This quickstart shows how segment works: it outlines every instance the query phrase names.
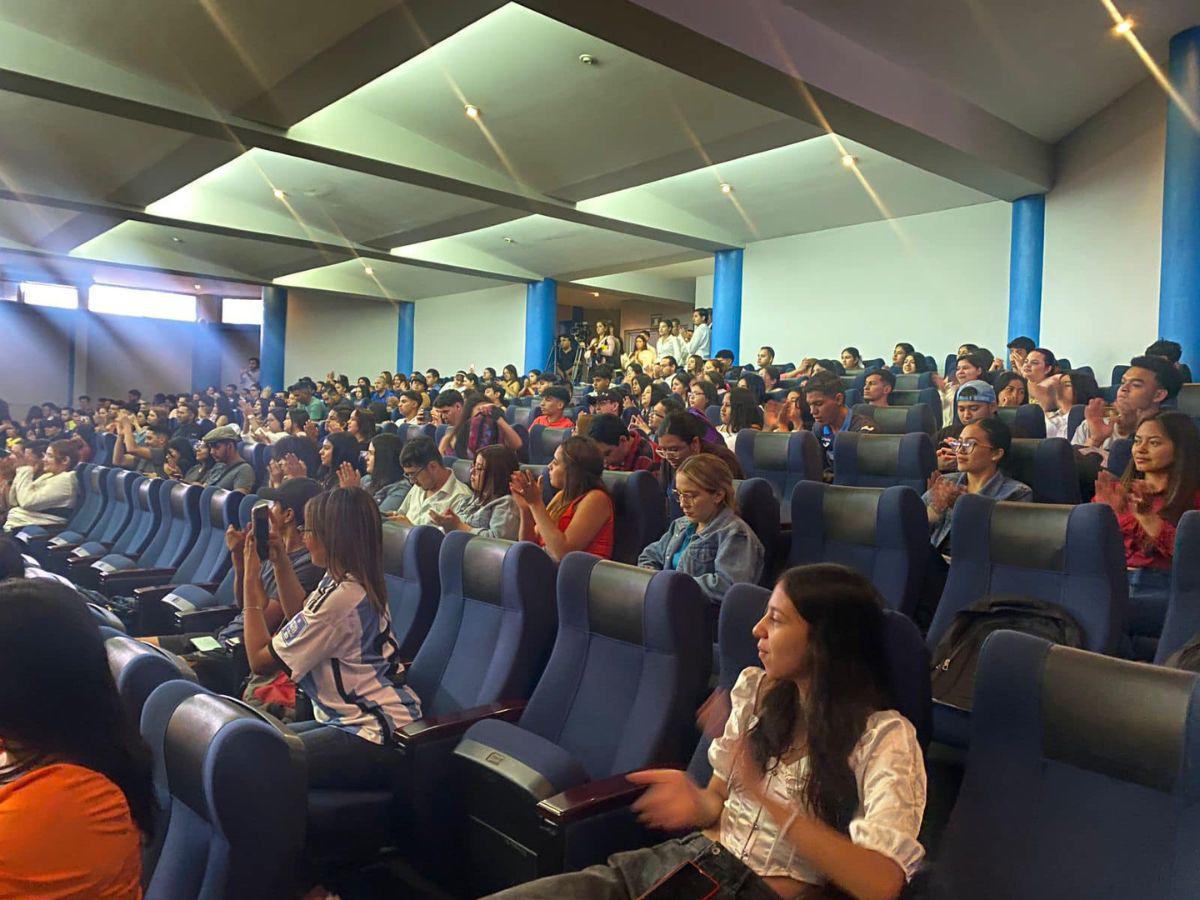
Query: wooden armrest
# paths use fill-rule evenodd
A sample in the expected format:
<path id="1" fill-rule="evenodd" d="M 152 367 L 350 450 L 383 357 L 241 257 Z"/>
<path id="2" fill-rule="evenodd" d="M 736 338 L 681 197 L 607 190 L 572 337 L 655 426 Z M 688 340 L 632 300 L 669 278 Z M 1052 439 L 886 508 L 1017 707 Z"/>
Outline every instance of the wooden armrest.
<path id="1" fill-rule="evenodd" d="M 176 570 L 172 568 L 134 568 L 100 573 L 99 580 L 101 584 L 105 586 L 117 584 L 121 582 L 128 582 L 149 583 L 160 582 L 170 578 Z"/>
<path id="2" fill-rule="evenodd" d="M 518 720 L 525 707 L 526 701 L 501 701 L 440 716 L 427 716 L 410 723 L 397 732 L 397 740 L 401 747 L 413 747 L 461 736 L 473 723 L 490 718 L 497 718 L 512 722 Z"/>
<path id="3" fill-rule="evenodd" d="M 97 555 L 81 556 L 67 556 L 67 564 L 68 568 L 85 568 L 103 557 L 97 553 Z"/>
<path id="4" fill-rule="evenodd" d="M 230 605 L 213 607 L 185 612 L 175 612 L 173 619 L 177 631 L 181 633 L 212 631 L 222 628 L 233 620 L 239 612 L 238 607 Z"/>
<path id="5" fill-rule="evenodd" d="M 645 790 L 644 786 L 632 784 L 621 774 L 572 787 L 540 802 L 536 809 L 541 818 L 555 825 L 559 825 L 578 820 L 620 806 L 629 804 Z"/>

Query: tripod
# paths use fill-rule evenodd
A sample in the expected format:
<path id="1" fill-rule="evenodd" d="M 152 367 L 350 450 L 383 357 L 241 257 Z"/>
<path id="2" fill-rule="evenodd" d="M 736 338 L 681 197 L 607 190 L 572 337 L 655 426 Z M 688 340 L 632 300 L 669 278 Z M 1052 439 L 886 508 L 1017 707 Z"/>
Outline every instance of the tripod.
<path id="1" fill-rule="evenodd" d="M 576 339 L 574 357 L 566 371 L 562 373 L 570 384 L 574 384 L 576 378 L 581 371 L 584 353 L 584 345 Z M 558 372 L 557 362 L 558 358 L 558 338 L 550 350 L 544 371 Z"/>

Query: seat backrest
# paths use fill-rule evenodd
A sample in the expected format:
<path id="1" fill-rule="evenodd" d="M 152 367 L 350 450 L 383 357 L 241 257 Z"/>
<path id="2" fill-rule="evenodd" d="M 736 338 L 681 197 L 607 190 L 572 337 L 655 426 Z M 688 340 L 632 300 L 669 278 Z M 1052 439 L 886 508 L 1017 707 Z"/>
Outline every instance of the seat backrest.
<path id="1" fill-rule="evenodd" d="M 206 583 L 220 581 L 231 566 L 230 554 L 225 542 L 225 530 L 235 522 L 240 504 L 244 496 L 239 492 L 210 487 L 202 489 L 199 506 L 200 527 L 195 540 L 187 554 L 180 563 L 173 579 L 176 583 Z"/>
<path id="2" fill-rule="evenodd" d="M 196 680 L 191 668 L 179 658 L 158 648 L 122 635 L 115 635 L 104 641 L 109 667 L 122 700 L 133 722 L 140 721 L 142 709 L 151 692 L 162 683 L 173 679 Z"/>
<path id="3" fill-rule="evenodd" d="M 1178 411 L 1193 417 L 1200 417 L 1200 384 L 1195 383 L 1183 384 L 1176 398 L 1176 407 Z"/>
<path id="4" fill-rule="evenodd" d="M 470 472 L 473 465 L 473 460 L 467 459 L 454 459 L 451 467 L 455 477 L 465 485 L 470 486 Z"/>
<path id="5" fill-rule="evenodd" d="M 928 434 L 917 432 L 900 435 L 879 434 L 847 431 L 836 434 L 833 447 L 834 483 L 840 485 L 874 487 L 904 485 L 923 493 L 936 462 L 932 440 Z"/>
<path id="6" fill-rule="evenodd" d="M 1165 621 L 1156 650 L 1155 663 L 1160 664 L 1192 639 L 1200 630 L 1200 511 L 1193 510 L 1184 513 L 1177 525 L 1174 554 L 1171 572 L 1171 584 Z"/>
<path id="7" fill-rule="evenodd" d="M 940 393 L 933 387 L 916 390 L 893 390 L 889 397 L 889 404 L 894 407 L 918 405 L 922 403 L 929 406 L 936 418 L 940 419 L 942 414 L 942 402 Z"/>
<path id="8" fill-rule="evenodd" d="M 1120 385 L 1124 374 L 1131 367 L 1127 365 L 1115 365 L 1112 370 L 1109 384 L 1115 388 Z"/>
<path id="9" fill-rule="evenodd" d="M 299 738 L 278 722 L 237 701 L 198 688 L 184 689 L 172 684 L 155 691 L 141 720 L 142 736 L 150 748 L 154 763 L 156 793 L 162 803 L 163 832 L 151 845 L 152 868 L 147 874 L 146 900 L 187 897 L 221 897 L 235 900 L 296 895 L 305 828 L 306 800 L 304 749 Z"/>
<path id="10" fill-rule="evenodd" d="M 1143 900 L 1176 900 L 1200 893 L 1200 860 L 1194 850 L 1200 841 L 1200 769 L 1195 765 L 1200 741 L 1200 678 L 1196 674 L 1145 665 L 1055 645 L 1030 635 L 1003 630 L 986 638 L 978 663 L 965 777 L 939 852 L 939 880 L 944 880 L 945 896 L 995 900 L 1018 897 L 1136 897 Z"/>
<path id="11" fill-rule="evenodd" d="M 1111 442 L 1105 467 L 1117 477 L 1121 477 L 1130 464 L 1132 457 L 1132 438 L 1114 438 Z"/>
<path id="12" fill-rule="evenodd" d="M 542 549 L 529 542 L 516 543 L 480 537 L 457 531 L 444 537 L 439 556 L 441 594 L 434 620 L 408 672 L 410 684 L 421 699 L 424 715 L 439 715 L 503 699 L 523 699 L 529 696 L 545 661 L 555 631 L 554 590 L 554 563 Z"/>
<path id="13" fill-rule="evenodd" d="M 954 614 L 987 595 L 1017 595 L 1052 603 L 1070 613 L 1082 628 L 1085 649 L 1112 653 L 1122 632 L 1128 593 L 1124 547 L 1114 513 L 1106 504 L 1059 505 L 994 501 L 976 494 L 960 495 L 952 512 L 951 563 L 945 587 L 928 632 L 928 644 L 933 649 L 952 622 Z"/>
<path id="14" fill-rule="evenodd" d="M 884 434 L 903 434 L 915 432 L 921 432 L 933 435 L 937 428 L 937 423 L 929 406 L 924 404 L 906 407 L 878 407 L 860 403 L 852 408 L 854 414 L 871 418 L 876 426 L 875 433 Z"/>
<path id="15" fill-rule="evenodd" d="M 715 427 L 722 425 L 720 415 L 722 406 L 715 404 L 707 406 L 705 412 L 706 417 L 711 424 Z"/>
<path id="16" fill-rule="evenodd" d="M 110 480 L 105 510 L 88 536 L 89 540 L 100 541 L 109 544 L 115 543 L 124 530 L 132 516 L 134 510 L 132 493 L 135 482 L 143 476 L 128 470 L 112 469 L 109 475 Z"/>
<path id="17" fill-rule="evenodd" d="M 666 498 L 659 483 L 651 473 L 646 471 L 625 472 L 604 471 L 602 478 L 614 502 L 613 561 L 634 564 L 643 549 L 662 535 L 667 527 Z"/>
<path id="18" fill-rule="evenodd" d="M 742 480 L 734 480 L 734 484 L 739 515 L 763 545 L 764 554 L 763 584 L 769 583 L 774 575 L 775 561 L 780 540 L 781 529 L 780 503 L 775 494 L 774 487 L 764 479 L 755 477 Z"/>
<path id="19" fill-rule="evenodd" d="M 712 653 L 705 600 L 693 578 L 675 571 L 656 572 L 599 559 L 593 555 L 574 551 L 560 562 L 557 584 L 558 631 L 549 662 L 518 724 L 568 751 L 594 779 L 681 759 L 694 736 L 692 721 L 698 699 L 702 699 L 708 679 Z"/>
<path id="20" fill-rule="evenodd" d="M 838 563 L 853 569 L 870 579 L 883 596 L 888 607 L 911 616 L 918 602 L 929 553 L 928 527 L 925 507 L 917 493 L 909 487 L 870 488 L 829 485 L 818 482 L 808 482 L 798 486 L 792 497 L 792 530 L 788 566 L 822 563 Z"/>
<path id="21" fill-rule="evenodd" d="M 1076 465 L 1075 452 L 1067 440 L 1062 438 L 1044 439 L 1013 439 L 1007 461 L 1007 471 L 1010 476 L 1028 485 L 1033 491 L 1033 501 L 1041 503 L 1074 504 L 1081 502 L 1079 474 Z"/>
<path id="22" fill-rule="evenodd" d="M 153 479 L 140 477 L 133 482 L 131 488 L 132 514 L 124 530 L 111 547 L 111 552 L 133 558 L 142 552 L 157 533 L 161 520 L 162 511 L 160 503 L 160 494 L 165 485 L 172 483 L 158 478 Z"/>
<path id="23" fill-rule="evenodd" d="M 389 612 L 400 658 L 407 661 L 413 658 L 429 630 L 435 615 L 440 594 L 440 579 L 438 567 L 438 557 L 443 537 L 441 530 L 428 525 L 416 526 L 385 522 L 383 529 L 383 557 Z"/>
<path id="24" fill-rule="evenodd" d="M 932 373 L 928 372 L 920 372 L 922 373 L 902 374 L 897 375 L 894 390 L 907 391 L 915 391 L 924 390 L 932 387 Z"/>
<path id="25" fill-rule="evenodd" d="M 1072 406 L 1068 413 L 1066 438 L 1069 442 L 1073 438 L 1079 426 L 1084 420 L 1084 416 L 1086 408 L 1083 404 L 1077 404 Z"/>
<path id="26" fill-rule="evenodd" d="M 519 406 L 514 403 L 509 405 L 505 411 L 505 417 L 511 426 L 518 424 L 528 427 L 530 423 L 535 416 L 532 408 L 525 406 Z"/>
<path id="27" fill-rule="evenodd" d="M 1046 437 L 1045 415 L 1040 406 L 1033 404 L 1026 404 L 1016 407 L 1003 407 L 997 409 L 997 418 L 1008 426 L 1015 437 L 1030 439 L 1040 439 Z M 957 421 L 957 410 L 955 414 Z"/>
<path id="28" fill-rule="evenodd" d="M 379 424 L 379 432 L 395 435 L 398 434 L 398 429 L 396 423 L 393 421 L 385 421 Z"/>
<path id="29" fill-rule="evenodd" d="M 188 485 L 172 482 L 164 485 L 160 495 L 162 517 L 158 532 L 146 549 L 138 558 L 137 565 L 143 568 L 177 568 L 194 543 L 200 529 L 200 499 L 204 489 L 197 485 Z"/>
<path id="30" fill-rule="evenodd" d="M 433 438 L 439 444 L 445 433 L 451 429 L 449 425 L 435 425 L 428 423 L 423 425 L 413 424 L 406 424 L 398 426 L 397 433 L 401 439 L 402 443 L 419 436 L 427 436 Z"/>
<path id="31" fill-rule="evenodd" d="M 796 483 L 807 480 L 821 480 L 823 471 L 823 455 L 816 437 L 808 431 L 770 433 L 744 429 L 736 433 L 735 452 L 746 476 L 762 478 L 770 483 L 778 499 L 786 504 Z"/>
<path id="32" fill-rule="evenodd" d="M 67 525 L 67 530 L 80 534 L 86 534 L 99 518 L 103 510 L 105 499 L 101 487 L 107 470 L 101 466 L 83 463 L 77 471 L 77 483 L 82 495 L 79 505 Z"/>
<path id="33" fill-rule="evenodd" d="M 245 529 L 251 521 L 253 508 L 260 498 L 255 494 L 250 494 L 246 495 L 242 495 L 237 507 L 235 525 L 240 529 Z"/>
<path id="34" fill-rule="evenodd" d="M 565 440 L 573 434 L 573 428 L 551 428 L 541 425 L 530 427 L 529 440 L 529 462 L 536 465 L 547 465 L 557 449 Z"/>
<path id="35" fill-rule="evenodd" d="M 916 627 L 906 616 L 891 610 L 885 610 L 885 641 L 886 663 L 894 707 L 914 725 L 922 749 L 927 747 L 932 734 L 932 707 L 929 654 Z M 717 659 L 717 687 L 727 691 L 731 690 L 741 672 L 748 668 L 760 668 L 762 664 L 757 651 L 757 640 L 751 631 L 765 613 L 770 591 L 763 587 L 735 583 L 722 601 L 718 626 Z M 706 785 L 712 773 L 707 755 L 711 739 L 703 735 L 691 758 L 687 771 L 697 784 Z"/>
<path id="36" fill-rule="evenodd" d="M 857 387 L 844 389 L 844 404 L 851 409 L 862 402 L 862 389 Z"/>

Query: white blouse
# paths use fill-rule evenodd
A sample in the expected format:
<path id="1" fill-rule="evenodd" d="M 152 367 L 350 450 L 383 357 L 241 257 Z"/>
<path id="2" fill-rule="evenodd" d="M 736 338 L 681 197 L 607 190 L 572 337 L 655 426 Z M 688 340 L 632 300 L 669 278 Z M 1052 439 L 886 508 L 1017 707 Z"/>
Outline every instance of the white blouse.
<path id="1" fill-rule="evenodd" d="M 925 851 L 917 839 L 926 802 L 926 777 L 922 755 L 913 725 L 893 709 L 872 713 L 849 761 L 857 780 L 860 804 L 849 826 L 849 838 L 856 844 L 883 854 L 900 866 L 909 880 L 918 871 Z M 765 670 L 754 667 L 743 670 L 731 692 L 732 710 L 723 735 L 711 743 L 708 754 L 714 773 L 728 784 L 728 795 L 720 819 L 720 842 L 761 877 L 784 876 L 806 883 L 823 884 L 826 880 L 781 833 L 781 827 L 792 823 L 776 823 L 759 804 L 742 792 L 737 784 L 729 784 L 734 752 L 742 736 L 756 723 L 755 700 Z M 794 762 L 776 766 L 766 779 L 765 790 L 775 801 L 791 806 L 794 814 L 806 814 L 798 799 L 809 764 L 806 756 Z"/>

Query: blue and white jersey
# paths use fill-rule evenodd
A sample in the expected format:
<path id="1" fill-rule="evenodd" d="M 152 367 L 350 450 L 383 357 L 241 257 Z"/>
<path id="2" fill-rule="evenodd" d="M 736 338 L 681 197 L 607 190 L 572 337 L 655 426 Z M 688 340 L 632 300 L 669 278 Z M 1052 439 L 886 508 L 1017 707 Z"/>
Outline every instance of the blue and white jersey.
<path id="1" fill-rule="evenodd" d="M 421 716 L 419 699 L 406 684 L 388 613 L 378 611 L 361 585 L 350 579 L 337 584 L 327 574 L 305 601 L 302 610 L 281 628 L 269 644 L 272 653 L 295 683 L 312 699 L 316 721 L 346 730 L 376 744 L 390 744 L 395 731 Z"/>

